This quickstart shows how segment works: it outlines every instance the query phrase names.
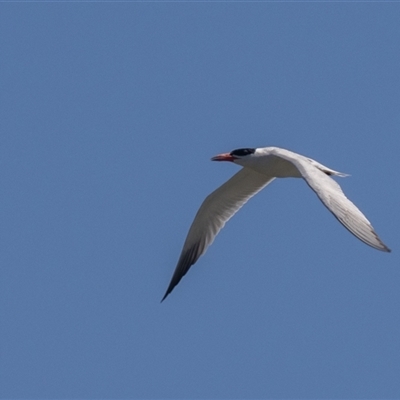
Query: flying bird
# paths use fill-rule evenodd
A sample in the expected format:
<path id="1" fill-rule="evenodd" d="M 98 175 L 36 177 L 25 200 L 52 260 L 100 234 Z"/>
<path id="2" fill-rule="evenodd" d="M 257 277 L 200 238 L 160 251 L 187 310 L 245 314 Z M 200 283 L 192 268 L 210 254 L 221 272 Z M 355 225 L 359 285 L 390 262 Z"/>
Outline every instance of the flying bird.
<path id="1" fill-rule="evenodd" d="M 276 178 L 303 178 L 309 186 L 317 195 L 322 202 L 344 227 L 348 229 L 353 235 L 371 247 L 386 252 L 391 251 L 380 239 L 367 219 L 359 209 L 346 197 L 338 183 L 331 178 L 332 175 L 344 177 L 348 175 L 331 169 L 305 156 L 277 147 L 267 147 L 263 148 L 244 148 L 217 155 L 210 160 L 215 161 L 229 161 L 244 167 L 206 198 L 199 209 L 190 228 L 174 273 L 162 301 L 168 296 L 190 268 L 208 248 L 228 220 L 252 197 L 268 185 Z"/>

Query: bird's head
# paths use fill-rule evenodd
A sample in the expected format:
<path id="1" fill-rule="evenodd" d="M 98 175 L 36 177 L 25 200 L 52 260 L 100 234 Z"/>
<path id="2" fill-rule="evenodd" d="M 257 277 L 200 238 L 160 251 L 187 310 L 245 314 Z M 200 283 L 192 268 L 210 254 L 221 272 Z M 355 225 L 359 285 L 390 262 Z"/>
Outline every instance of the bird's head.
<path id="1" fill-rule="evenodd" d="M 236 163 L 240 165 L 244 165 L 249 159 L 253 158 L 254 154 L 257 150 L 254 148 L 240 148 L 242 149 L 237 149 L 232 151 L 229 153 L 223 153 L 218 155 L 211 158 L 212 161 L 228 161 Z"/>

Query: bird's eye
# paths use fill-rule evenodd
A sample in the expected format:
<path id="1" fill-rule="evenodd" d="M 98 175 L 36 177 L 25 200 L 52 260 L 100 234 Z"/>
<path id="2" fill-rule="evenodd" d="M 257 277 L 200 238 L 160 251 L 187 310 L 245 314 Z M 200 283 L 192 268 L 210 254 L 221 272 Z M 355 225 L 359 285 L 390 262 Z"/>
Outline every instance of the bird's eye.
<path id="1" fill-rule="evenodd" d="M 249 155 L 254 153 L 256 149 L 254 148 L 244 148 L 242 149 L 238 149 L 234 150 L 229 154 L 232 156 L 240 156 L 238 157 Z"/>

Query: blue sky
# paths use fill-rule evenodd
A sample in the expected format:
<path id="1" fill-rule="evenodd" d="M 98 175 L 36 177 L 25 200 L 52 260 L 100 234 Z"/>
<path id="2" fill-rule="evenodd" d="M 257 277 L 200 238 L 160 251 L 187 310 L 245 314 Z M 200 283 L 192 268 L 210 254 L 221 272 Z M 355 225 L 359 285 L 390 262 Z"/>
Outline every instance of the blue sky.
<path id="1" fill-rule="evenodd" d="M 399 150 L 400 102 L 400 6 L 395 3 L 254 3 L 237 2 L 79 3 L 4 3 L 0 5 L 1 92 L 0 125 L 1 234 L 0 341 L 0 397 L 5 398 L 400 398 Z M 161 305 L 161 300 L 177 262 L 188 228 L 202 200 L 239 169 L 236 165 L 210 162 L 210 157 L 239 147 L 280 146 L 305 155 L 352 176 L 338 180 L 346 194 L 367 216 L 384 242 L 394 251 L 390 254 L 379 252 L 358 241 L 337 222 L 302 180 L 278 180 L 254 198 L 230 221 L 207 252 Z"/>

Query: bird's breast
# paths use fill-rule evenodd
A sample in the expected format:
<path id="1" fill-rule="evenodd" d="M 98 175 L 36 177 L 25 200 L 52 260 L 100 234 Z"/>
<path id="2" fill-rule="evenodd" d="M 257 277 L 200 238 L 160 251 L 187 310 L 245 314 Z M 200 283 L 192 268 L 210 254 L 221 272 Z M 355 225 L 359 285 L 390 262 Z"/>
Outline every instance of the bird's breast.
<path id="1" fill-rule="evenodd" d="M 302 176 L 296 167 L 290 162 L 284 159 L 277 156 L 271 155 L 261 157 L 254 160 L 254 162 L 247 166 L 258 172 L 266 175 L 275 177 L 280 178 L 286 178 L 290 177 L 301 178 Z"/>

